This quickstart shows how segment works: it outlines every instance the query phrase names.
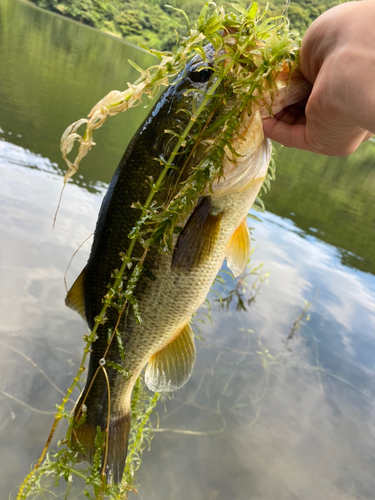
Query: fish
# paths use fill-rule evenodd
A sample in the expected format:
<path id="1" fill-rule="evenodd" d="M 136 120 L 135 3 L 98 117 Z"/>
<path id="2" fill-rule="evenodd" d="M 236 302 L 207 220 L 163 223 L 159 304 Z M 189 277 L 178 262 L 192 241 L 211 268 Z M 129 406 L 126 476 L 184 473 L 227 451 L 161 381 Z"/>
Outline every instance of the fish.
<path id="1" fill-rule="evenodd" d="M 247 217 L 266 176 L 271 156 L 271 143 L 263 136 L 262 117 L 269 116 L 264 107 L 253 106 L 250 114 L 246 109 L 240 118 L 238 133 L 232 140 L 232 151 L 227 151 L 223 158 L 223 176 L 214 181 L 198 199 L 190 214 L 180 224 L 174 238 L 172 250 L 161 252 L 150 247 L 143 264 L 143 269 L 134 291 L 142 322 L 138 322 L 129 305 L 125 308 L 118 325 L 125 356 L 121 357 L 116 339 L 108 346 L 108 328 L 115 329 L 119 314 L 115 308 L 107 309 L 107 323 L 98 325 L 97 338 L 92 344 L 86 385 L 75 406 L 74 419 L 77 425 L 72 430 L 72 446 L 80 450 L 80 458 L 93 463 L 97 428 L 108 429 L 105 473 L 107 482 L 121 483 L 125 466 L 131 421 L 131 397 L 134 384 L 145 367 L 145 382 L 152 391 L 169 392 L 181 388 L 190 378 L 196 358 L 196 352 L 190 318 L 204 301 L 225 258 L 234 275 L 238 276 L 247 264 L 250 248 L 250 236 L 247 224 Z M 113 272 L 122 265 L 120 253 L 129 247 L 129 234 L 138 221 L 140 212 L 134 206 L 134 202 L 145 202 L 150 189 L 147 179 L 157 179 L 163 167 L 163 158 L 168 158 L 176 140 L 168 131 L 181 133 L 190 119 L 189 114 L 181 111 L 197 106 L 216 78 L 213 73 L 214 51 L 206 48 L 206 62 L 196 55 L 172 84 L 164 92 L 130 142 L 112 179 L 100 209 L 90 255 L 87 264 L 67 294 L 66 305 L 80 314 L 91 330 L 103 305 L 103 300 L 113 279 Z M 176 195 L 196 164 L 204 157 L 207 147 L 222 131 L 222 125 L 194 149 L 194 154 L 183 153 L 177 157 L 174 166 L 167 175 L 162 189 L 155 194 L 156 206 L 162 207 Z M 289 79 L 280 77 L 279 89 L 269 103 L 275 110 L 303 99 L 309 91 L 302 78 Z M 102 370 L 97 371 L 106 352 L 106 359 L 122 367 L 128 377 L 112 366 L 106 366 L 107 380 Z M 216 123 L 235 102 L 228 101 L 223 108 L 214 112 L 210 123 Z M 139 240 L 132 251 L 135 259 L 143 259 L 144 249 Z M 130 279 L 131 269 L 125 269 L 124 284 Z"/>

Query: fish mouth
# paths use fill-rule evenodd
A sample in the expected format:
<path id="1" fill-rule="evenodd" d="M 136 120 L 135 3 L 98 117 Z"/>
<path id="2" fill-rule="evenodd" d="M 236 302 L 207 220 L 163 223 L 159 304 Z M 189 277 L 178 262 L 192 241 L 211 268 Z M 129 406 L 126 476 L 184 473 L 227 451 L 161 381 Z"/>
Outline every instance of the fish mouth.
<path id="1" fill-rule="evenodd" d="M 279 76 L 276 82 L 277 86 L 272 96 L 272 98 L 270 93 L 264 95 L 263 99 L 264 105 L 260 109 L 261 118 L 265 119 L 276 114 L 285 108 L 308 98 L 312 89 L 312 85 L 302 74 L 300 70 L 296 70 L 290 75 L 288 71 L 283 71 Z M 273 113 L 269 113 L 271 109 Z"/>
<path id="2" fill-rule="evenodd" d="M 262 95 L 257 95 L 250 115 L 245 108 L 239 119 L 238 129 L 232 138 L 230 146 L 225 146 L 225 152 L 222 162 L 222 174 L 209 186 L 205 190 L 205 195 L 213 194 L 219 196 L 223 196 L 237 192 L 242 193 L 266 177 L 272 150 L 271 141 L 264 138 L 262 120 L 274 115 L 283 109 L 301 101 L 310 95 L 312 86 L 308 80 L 304 78 L 300 70 L 294 70 L 292 74 L 289 66 L 285 63 L 275 82 L 276 85 L 262 91 Z M 192 60 L 192 66 L 207 64 L 213 66 L 215 59 L 218 55 L 210 43 L 204 47 L 206 55 L 206 63 L 197 54 Z M 215 140 L 215 136 L 206 138 L 202 142 L 202 146 L 211 144 Z"/>
<path id="3" fill-rule="evenodd" d="M 233 138 L 232 146 L 236 154 L 235 155 L 226 148 L 223 163 L 223 176 L 212 184 L 213 195 L 223 196 L 237 192 L 243 192 L 266 177 L 272 150 L 271 141 L 264 138 L 262 120 L 274 115 L 286 107 L 297 103 L 306 98 L 310 95 L 312 86 L 303 76 L 299 70 L 294 71 L 292 75 L 286 70 L 281 73 L 277 80 L 277 87 L 272 93 L 264 94 L 260 101 L 260 106 L 249 116 L 245 110 L 241 118 L 238 137 Z"/>

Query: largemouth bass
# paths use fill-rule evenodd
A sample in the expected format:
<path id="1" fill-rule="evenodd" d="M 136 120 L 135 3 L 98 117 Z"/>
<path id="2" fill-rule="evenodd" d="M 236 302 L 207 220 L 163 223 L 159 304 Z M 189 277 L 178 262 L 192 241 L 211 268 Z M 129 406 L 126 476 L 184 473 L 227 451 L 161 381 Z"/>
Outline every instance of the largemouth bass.
<path id="1" fill-rule="evenodd" d="M 261 112 L 268 117 L 268 113 L 254 105 L 250 114 L 245 110 L 240 117 L 238 132 L 232 141 L 232 152 L 228 151 L 223 160 L 223 176 L 202 194 L 191 213 L 179 226 L 180 232 L 176 232 L 173 251 L 160 252 L 151 247 L 144 261 L 143 270 L 133 294 L 138 303 L 142 322 L 138 323 L 132 311 L 126 308 L 118 325 L 125 353 L 122 360 L 116 340 L 111 343 L 106 358 L 118 364 L 130 374 L 127 378 L 111 366 L 106 367 L 108 382 L 102 370 L 97 371 L 108 345 L 108 328 L 115 328 L 119 314 L 115 308 L 108 308 L 106 325 L 99 325 L 96 341 L 92 345 L 86 386 L 75 407 L 75 421 L 80 421 L 84 407 L 85 421 L 72 431 L 73 444 L 86 451 L 82 457 L 91 462 L 95 451 L 94 441 L 98 426 L 104 431 L 108 425 L 108 443 L 106 463 L 107 481 L 120 482 L 124 471 L 130 425 L 130 405 L 133 386 L 147 363 L 145 382 L 152 391 L 173 391 L 183 386 L 191 376 L 196 354 L 190 322 L 192 315 L 203 302 L 225 258 L 235 277 L 245 268 L 249 254 L 250 238 L 246 220 L 267 173 L 271 153 L 270 142 L 263 136 Z M 80 313 L 92 330 L 108 289 L 113 271 L 121 266 L 120 252 L 129 248 L 129 234 L 138 221 L 140 212 L 132 204 L 146 201 L 150 188 L 146 180 L 151 176 L 155 179 L 161 174 L 162 162 L 158 160 L 167 158 L 174 147 L 175 139 L 168 130 L 181 133 L 191 117 L 181 110 L 191 110 L 215 81 L 215 76 L 209 67 L 213 56 L 206 63 L 196 57 L 187 65 L 186 69 L 163 94 L 133 138 L 119 164 L 101 206 L 90 256 L 87 264 L 67 295 L 66 304 Z M 162 207 L 173 198 L 194 167 L 204 156 L 206 146 L 223 131 L 225 113 L 237 104 L 234 98 L 217 110 L 213 104 L 205 118 L 212 126 L 212 132 L 198 145 L 178 156 L 160 191 L 155 194 L 156 205 Z M 271 104 L 275 110 L 298 101 L 308 94 L 309 88 L 303 79 L 286 80 L 280 77 L 280 90 Z M 145 251 L 139 241 L 134 248 L 133 257 L 141 259 Z M 193 140 L 200 124 L 188 136 Z M 124 277 L 125 285 L 132 271 L 127 270 Z M 110 390 L 110 404 L 108 404 L 108 383 Z"/>

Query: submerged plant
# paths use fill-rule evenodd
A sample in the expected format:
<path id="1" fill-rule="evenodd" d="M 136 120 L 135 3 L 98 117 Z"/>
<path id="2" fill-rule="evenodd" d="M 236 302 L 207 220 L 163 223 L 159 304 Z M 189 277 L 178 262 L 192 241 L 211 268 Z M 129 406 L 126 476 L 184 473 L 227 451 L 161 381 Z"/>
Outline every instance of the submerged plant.
<path id="1" fill-rule="evenodd" d="M 168 158 L 158 158 L 163 168 L 158 179 L 148 179 L 150 190 L 147 199 L 134 204 L 140 211 L 139 219 L 129 235 L 129 248 L 119 248 L 123 261 L 120 269 L 113 271 L 113 280 L 103 300 L 102 310 L 95 319 L 95 326 L 85 338 L 84 353 L 76 376 L 57 410 L 51 432 L 40 458 L 21 486 L 16 499 L 20 500 L 43 491 L 45 478 L 52 477 L 57 485 L 62 477 L 70 485 L 74 477 L 80 478 L 86 482 L 85 495 L 89 498 L 123 499 L 135 484 L 135 473 L 140 464 L 142 452 L 151 437 L 150 415 L 154 412 L 159 395 L 150 396 L 140 379 L 134 391 L 132 407 L 133 424 L 124 479 L 121 485 L 107 484 L 105 472 L 107 453 L 108 426 L 103 432 L 99 427 L 96 434 L 93 464 L 86 468 L 77 464 L 81 450 L 71 448 L 71 434 L 86 419 L 84 402 L 80 419 L 77 423 L 65 407 L 75 387 L 78 387 L 92 343 L 96 340 L 98 327 L 105 324 L 108 308 L 115 308 L 118 314 L 118 321 L 114 328 L 108 330 L 108 347 L 93 378 L 102 371 L 108 382 L 107 367 L 115 369 L 125 377 L 130 376 L 119 365 L 107 359 L 108 349 L 112 342 L 117 342 L 121 359 L 125 356 L 118 328 L 125 307 L 129 303 L 138 322 L 143 321 L 133 293 L 143 268 L 143 263 L 150 247 L 157 247 L 160 252 L 171 251 L 173 244 L 173 236 L 179 223 L 185 219 L 204 191 L 212 189 L 212 183 L 223 175 L 223 159 L 227 156 L 234 164 L 238 155 L 233 146 L 234 138 L 241 140 L 240 118 L 245 109 L 250 114 L 262 105 L 271 112 L 271 103 L 278 90 L 276 81 L 279 74 L 288 70 L 290 75 L 298 65 L 299 41 L 296 33 L 289 30 L 288 20 L 283 16 L 268 18 L 258 10 L 258 5 L 254 1 L 247 10 L 233 4 L 236 13 L 226 13 L 212 2 L 206 4 L 189 36 L 183 39 L 174 53 L 149 51 L 160 59 L 160 63 L 145 70 L 132 63 L 140 73 L 140 78 L 123 92 L 113 90 L 93 108 L 87 118 L 79 120 L 68 128 L 63 135 L 61 145 L 63 156 L 69 167 L 64 183 L 76 172 L 82 159 L 94 144 L 93 132 L 103 124 L 107 117 L 117 114 L 141 103 L 144 93 L 150 98 L 155 97 L 161 86 L 168 86 L 178 75 L 183 76 L 186 64 L 196 55 L 208 62 L 204 44 L 210 43 L 215 55 L 212 64 L 212 84 L 206 93 L 197 96 L 192 111 L 184 110 L 189 118 L 185 127 L 179 134 L 171 131 L 172 146 Z M 214 134 L 215 139 L 205 145 L 205 158 L 195 165 L 190 175 L 175 194 L 162 207 L 154 204 L 155 194 L 162 189 L 166 175 L 179 157 L 189 157 L 198 145 Z M 57 426 L 64 418 L 68 424 L 68 430 L 65 438 L 59 442 L 59 451 L 51 453 L 48 449 Z M 215 109 L 232 99 L 234 103 L 218 121 L 210 122 Z M 133 260 L 133 250 L 137 241 L 143 246 L 144 252 L 141 260 Z M 78 153 L 73 161 L 67 159 L 77 141 Z M 263 186 L 266 191 L 274 174 L 273 166 Z M 123 278 L 126 269 L 133 269 L 126 283 Z M 82 125 L 86 127 L 83 135 L 77 133 Z"/>

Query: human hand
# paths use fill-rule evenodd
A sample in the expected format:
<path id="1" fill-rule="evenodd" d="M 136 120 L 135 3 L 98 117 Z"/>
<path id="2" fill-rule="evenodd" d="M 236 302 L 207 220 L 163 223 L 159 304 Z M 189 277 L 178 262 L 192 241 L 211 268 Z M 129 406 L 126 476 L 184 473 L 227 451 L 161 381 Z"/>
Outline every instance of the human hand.
<path id="1" fill-rule="evenodd" d="M 375 0 L 346 3 L 330 9 L 314 21 L 303 38 L 301 52 L 301 71 L 305 78 L 314 85 L 308 99 L 282 110 L 273 117 L 263 120 L 264 135 L 287 146 L 332 156 L 343 156 L 353 153 L 362 142 L 370 138 L 375 132 Z"/>

